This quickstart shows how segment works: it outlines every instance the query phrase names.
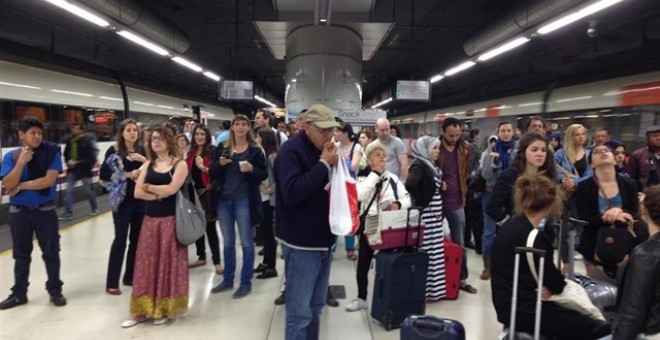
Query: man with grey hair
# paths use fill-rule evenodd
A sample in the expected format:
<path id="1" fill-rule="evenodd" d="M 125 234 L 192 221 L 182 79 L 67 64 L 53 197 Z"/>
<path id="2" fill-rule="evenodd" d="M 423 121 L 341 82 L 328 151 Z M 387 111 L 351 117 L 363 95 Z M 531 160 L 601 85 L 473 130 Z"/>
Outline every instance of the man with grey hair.
<path id="1" fill-rule="evenodd" d="M 388 171 L 396 175 L 403 180 L 408 177 L 408 165 L 407 154 L 405 145 L 401 139 L 390 135 L 390 121 L 386 118 L 379 118 L 376 123 L 376 134 L 378 138 L 371 143 L 380 143 L 387 149 L 386 162 L 386 167 Z"/>

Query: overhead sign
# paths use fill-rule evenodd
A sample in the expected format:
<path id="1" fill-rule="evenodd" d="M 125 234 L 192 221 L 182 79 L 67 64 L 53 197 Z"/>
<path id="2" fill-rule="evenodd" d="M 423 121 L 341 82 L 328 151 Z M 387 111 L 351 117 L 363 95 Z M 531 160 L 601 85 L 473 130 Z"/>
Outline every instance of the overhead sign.
<path id="1" fill-rule="evenodd" d="M 397 81 L 395 97 L 396 100 L 424 101 L 430 101 L 430 81 L 406 81 L 400 80 Z"/>
<path id="2" fill-rule="evenodd" d="M 386 111 L 380 110 L 373 110 L 369 109 L 367 110 L 336 110 L 336 116 L 346 122 L 356 125 L 375 125 L 377 119 L 382 118 L 386 118 L 387 114 Z"/>

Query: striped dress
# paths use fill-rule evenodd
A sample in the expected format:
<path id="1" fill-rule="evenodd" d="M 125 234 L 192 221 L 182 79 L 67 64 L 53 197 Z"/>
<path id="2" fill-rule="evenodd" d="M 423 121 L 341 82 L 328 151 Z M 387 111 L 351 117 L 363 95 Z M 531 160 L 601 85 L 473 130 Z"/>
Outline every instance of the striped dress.
<path id="1" fill-rule="evenodd" d="M 422 247 L 429 255 L 429 263 L 426 290 L 426 299 L 434 301 L 446 298 L 445 260 L 444 247 L 443 212 L 441 195 L 440 193 L 441 181 L 436 178 L 436 189 L 429 205 L 422 212 L 422 219 L 425 225 L 424 236 Z"/>

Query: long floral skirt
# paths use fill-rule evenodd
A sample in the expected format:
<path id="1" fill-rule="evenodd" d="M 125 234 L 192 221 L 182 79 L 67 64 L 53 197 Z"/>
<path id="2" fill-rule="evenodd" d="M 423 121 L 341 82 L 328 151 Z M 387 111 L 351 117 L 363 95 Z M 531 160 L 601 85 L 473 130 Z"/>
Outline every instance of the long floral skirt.
<path id="1" fill-rule="evenodd" d="M 189 284 L 187 252 L 187 247 L 182 245 L 177 241 L 175 227 L 175 216 L 161 217 L 155 217 L 145 216 L 141 228 L 137 249 L 135 262 L 133 286 L 130 307 L 130 314 L 133 319 L 144 317 L 149 318 L 174 318 L 188 311 L 188 296 Z"/>

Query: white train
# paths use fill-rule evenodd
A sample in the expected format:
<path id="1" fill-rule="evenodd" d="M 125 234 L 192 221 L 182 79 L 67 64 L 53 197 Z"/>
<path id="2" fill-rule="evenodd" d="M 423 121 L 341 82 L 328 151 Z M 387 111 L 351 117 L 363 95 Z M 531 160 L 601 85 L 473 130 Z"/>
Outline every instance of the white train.
<path id="1" fill-rule="evenodd" d="M 121 87 L 118 83 L 110 81 L 101 81 L 0 60 L 0 121 L 2 122 L 0 132 L 1 157 L 18 146 L 17 134 L 19 121 L 28 116 L 32 116 L 44 122 L 44 138 L 60 144 L 69 131 L 71 123 L 82 123 L 87 126 L 87 130 L 96 134 L 99 150 L 99 162 L 109 147 L 114 144 L 118 123 L 128 116 L 147 125 L 168 121 L 170 116 L 192 117 L 192 106 L 200 106 L 201 119 L 214 132 L 222 120 L 232 119 L 234 115 L 230 108 L 207 104 L 188 99 L 168 96 L 127 86 L 125 89 L 130 111 L 127 115 L 124 111 L 125 105 Z M 61 175 L 58 181 L 58 192 L 66 188 L 66 179 Z M 8 204 L 8 197 L 3 191 L 1 204 Z M 98 182 L 98 171 L 94 171 L 94 180 Z"/>
<path id="2" fill-rule="evenodd" d="M 479 128 L 481 146 L 485 147 L 485 140 L 494 133 L 499 122 L 505 119 L 523 130 L 527 116 L 538 115 L 542 117 L 549 123 L 547 129 L 564 132 L 570 124 L 580 123 L 592 132 L 596 127 L 606 127 L 614 138 L 619 139 L 627 145 L 629 151 L 645 145 L 645 130 L 648 126 L 660 123 L 660 71 L 559 88 L 542 92 L 536 92 L 464 105 L 431 110 L 392 118 L 392 124 L 399 128 L 404 138 L 416 138 L 424 129 L 427 134 L 439 135 L 441 123 L 446 117 L 454 117 L 466 123 L 472 128 Z"/>

